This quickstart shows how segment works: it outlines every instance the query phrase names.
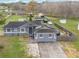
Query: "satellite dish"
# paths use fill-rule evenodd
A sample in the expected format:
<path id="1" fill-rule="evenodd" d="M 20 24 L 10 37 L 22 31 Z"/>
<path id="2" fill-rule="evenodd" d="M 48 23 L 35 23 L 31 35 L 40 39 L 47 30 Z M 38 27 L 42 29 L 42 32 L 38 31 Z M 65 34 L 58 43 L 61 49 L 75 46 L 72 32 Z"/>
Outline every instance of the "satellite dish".
<path id="1" fill-rule="evenodd" d="M 48 21 L 48 24 L 54 24 L 50 21 Z"/>

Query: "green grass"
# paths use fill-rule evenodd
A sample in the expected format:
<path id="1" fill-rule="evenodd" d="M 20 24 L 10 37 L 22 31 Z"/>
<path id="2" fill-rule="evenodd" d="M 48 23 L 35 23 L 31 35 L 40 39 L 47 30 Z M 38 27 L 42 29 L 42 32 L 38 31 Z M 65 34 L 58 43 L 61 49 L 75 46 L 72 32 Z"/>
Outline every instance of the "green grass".
<path id="1" fill-rule="evenodd" d="M 77 19 L 68 19 L 66 24 L 62 24 L 60 23 L 58 18 L 52 18 L 53 22 L 55 22 L 59 24 L 72 32 L 76 35 L 76 37 L 75 41 L 72 42 L 72 43 L 77 50 L 79 50 L 79 30 L 77 30 L 77 26 L 79 22 L 79 20 Z"/>
<path id="2" fill-rule="evenodd" d="M 17 15 L 13 15 L 9 17 L 8 17 L 7 21 L 18 21 L 18 19 L 22 19 L 24 17 L 22 16 Z"/>
<path id="3" fill-rule="evenodd" d="M 13 15 L 8 17 L 7 16 L 5 24 L 2 24 L 2 26 L 0 22 L 0 31 L 2 31 L 2 30 L 4 26 L 5 25 L 9 23 L 7 22 L 14 21 L 18 21 L 18 19 L 28 18 L 26 17 L 28 16 L 23 16 L 17 15 Z"/>
<path id="4" fill-rule="evenodd" d="M 11 57 L 15 58 L 19 57 L 18 58 L 24 57 L 28 57 L 26 56 L 25 55 L 24 49 L 21 43 L 21 40 L 20 42 L 18 37 L 7 37 L 8 42 L 5 42 L 8 44 L 4 49 L 1 53 L 0 51 L 0 57 L 9 58 L 13 58 Z M 6 40 L 6 39 L 5 38 L 5 40 Z M 28 55 L 28 54 L 27 53 L 27 55 Z"/>

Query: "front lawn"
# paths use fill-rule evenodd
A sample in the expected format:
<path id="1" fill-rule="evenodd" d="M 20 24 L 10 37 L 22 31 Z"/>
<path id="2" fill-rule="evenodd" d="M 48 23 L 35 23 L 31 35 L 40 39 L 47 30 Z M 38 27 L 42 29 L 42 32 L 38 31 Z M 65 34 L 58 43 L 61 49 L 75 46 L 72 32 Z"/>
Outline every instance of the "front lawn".
<path id="1" fill-rule="evenodd" d="M 0 46 L 3 46 L 3 49 L 0 49 L 0 57 L 5 58 L 13 58 L 11 57 L 15 58 L 28 57 L 28 53 L 26 56 L 25 53 L 24 46 L 22 44 L 23 42 L 19 40 L 19 37 L 15 36 L 17 37 L 2 37 L 4 36 L 0 37 Z"/>

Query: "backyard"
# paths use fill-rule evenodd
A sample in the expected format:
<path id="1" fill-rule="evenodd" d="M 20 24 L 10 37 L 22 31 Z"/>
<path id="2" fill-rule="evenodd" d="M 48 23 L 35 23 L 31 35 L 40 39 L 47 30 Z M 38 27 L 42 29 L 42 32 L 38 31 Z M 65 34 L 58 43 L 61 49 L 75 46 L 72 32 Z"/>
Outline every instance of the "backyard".
<path id="1" fill-rule="evenodd" d="M 22 20 L 27 18 L 27 16 L 24 16 L 16 15 L 12 15 L 8 17 L 6 22 L 13 21 L 24 21 Z"/>
<path id="2" fill-rule="evenodd" d="M 10 15 L 12 16 L 7 16 L 6 19 L 5 24 L 0 24 L 0 31 L 4 31 L 3 30 L 4 25 L 8 24 L 10 21 L 22 21 L 27 19 L 28 20 L 27 16 L 14 15 Z M 1 23 L 1 22 L 0 21 L 0 23 Z"/>

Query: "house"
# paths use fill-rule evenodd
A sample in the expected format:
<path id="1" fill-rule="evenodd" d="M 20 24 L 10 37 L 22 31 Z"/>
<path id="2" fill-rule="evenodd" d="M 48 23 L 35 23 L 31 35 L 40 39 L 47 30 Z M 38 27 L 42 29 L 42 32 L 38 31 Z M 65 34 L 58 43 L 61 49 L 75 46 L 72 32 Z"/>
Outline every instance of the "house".
<path id="1" fill-rule="evenodd" d="M 8 23 L 8 24 L 4 26 L 4 34 L 7 35 L 21 35 L 28 34 L 27 31 L 28 33 L 27 24 L 26 26 L 27 22 L 12 22 Z"/>
<path id="2" fill-rule="evenodd" d="M 10 35 L 8 36 L 12 35 L 10 36 L 15 35 L 28 35 L 39 42 L 45 42 L 52 41 L 56 41 L 58 36 L 56 35 L 60 32 L 58 31 L 54 28 L 54 27 L 49 25 L 49 24 L 44 23 L 43 20 L 34 20 L 30 22 L 26 21 L 12 22 L 11 22 L 4 26 L 4 34 L 6 35 Z"/>
<path id="3" fill-rule="evenodd" d="M 57 41 L 57 33 L 58 33 L 56 29 L 48 27 L 49 26 L 44 26 L 44 25 L 40 27 L 36 29 L 35 28 L 34 35 L 34 39 L 38 41 L 39 42 L 44 42 L 53 41 Z"/>

